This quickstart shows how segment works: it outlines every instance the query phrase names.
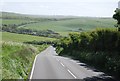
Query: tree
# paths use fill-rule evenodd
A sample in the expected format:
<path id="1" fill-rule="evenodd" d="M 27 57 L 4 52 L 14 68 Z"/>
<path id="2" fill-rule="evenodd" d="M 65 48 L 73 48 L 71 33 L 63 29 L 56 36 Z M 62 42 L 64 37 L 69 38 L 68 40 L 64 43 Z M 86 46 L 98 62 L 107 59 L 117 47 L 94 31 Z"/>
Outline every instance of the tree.
<path id="1" fill-rule="evenodd" d="M 118 31 L 120 31 L 120 9 L 117 8 L 115 11 L 115 15 L 114 13 L 113 18 L 117 20 L 117 23 L 116 27 L 118 27 Z"/>

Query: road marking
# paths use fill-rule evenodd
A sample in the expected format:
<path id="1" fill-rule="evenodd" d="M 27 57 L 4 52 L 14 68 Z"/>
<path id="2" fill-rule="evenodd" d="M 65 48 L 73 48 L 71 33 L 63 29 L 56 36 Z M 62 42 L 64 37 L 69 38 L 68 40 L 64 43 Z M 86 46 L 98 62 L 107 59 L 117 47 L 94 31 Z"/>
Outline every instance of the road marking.
<path id="1" fill-rule="evenodd" d="M 65 67 L 63 63 L 60 64 L 64 67 Z"/>
<path id="2" fill-rule="evenodd" d="M 77 77 L 68 69 L 67 71 L 76 79 Z"/>
<path id="3" fill-rule="evenodd" d="M 36 59 L 38 55 L 36 55 L 33 65 L 30 77 L 30 81 L 32 79 L 33 73 L 35 66 Z"/>
<path id="4" fill-rule="evenodd" d="M 58 59 L 55 60 L 60 61 Z"/>

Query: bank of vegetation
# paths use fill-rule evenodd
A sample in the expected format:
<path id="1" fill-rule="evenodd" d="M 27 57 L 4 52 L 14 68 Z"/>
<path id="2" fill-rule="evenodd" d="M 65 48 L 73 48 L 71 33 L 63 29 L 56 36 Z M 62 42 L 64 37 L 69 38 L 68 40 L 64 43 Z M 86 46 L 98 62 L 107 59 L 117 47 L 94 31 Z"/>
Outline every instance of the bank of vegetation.
<path id="1" fill-rule="evenodd" d="M 51 38 L 38 36 L 34 36 L 22 34 L 11 33 L 7 32 L 0 32 L 0 35 L 2 35 L 2 42 L 0 42 L 0 44 L 2 47 L 2 51 L 0 55 L 0 63 L 2 63 L 2 65 L 0 69 L 0 72 L 2 69 L 2 79 L 4 79 L 6 81 L 9 79 L 13 80 L 14 79 L 27 79 L 29 76 L 32 66 L 33 60 L 34 62 L 34 57 L 49 46 L 46 42 L 46 45 L 45 43 L 39 44 L 27 43 L 25 42 L 36 41 L 49 41 L 51 42 L 57 39 Z M 1 81 L 1 76 L 0 79 Z"/>
<path id="2" fill-rule="evenodd" d="M 36 55 L 37 54 L 46 48 L 49 45 L 43 45 L 35 46 L 21 43 L 9 42 L 1 42 L 2 46 L 2 56 L 1 54 L 2 58 L 1 56 L 0 59 L 2 59 L 2 79 L 6 80 L 9 79 L 27 79 L 30 73 L 32 66 L 32 64 L 34 60 L 34 58 Z"/>
<path id="3" fill-rule="evenodd" d="M 97 29 L 97 30 L 90 32 L 73 33 L 69 34 L 69 37 L 67 37 L 63 38 L 54 45 L 57 47 L 57 52 L 60 54 L 58 55 L 71 56 L 75 59 L 77 59 L 88 64 L 97 68 L 109 74 L 110 75 L 114 75 L 114 76 L 119 78 L 120 76 L 120 32 L 114 29 Z"/>

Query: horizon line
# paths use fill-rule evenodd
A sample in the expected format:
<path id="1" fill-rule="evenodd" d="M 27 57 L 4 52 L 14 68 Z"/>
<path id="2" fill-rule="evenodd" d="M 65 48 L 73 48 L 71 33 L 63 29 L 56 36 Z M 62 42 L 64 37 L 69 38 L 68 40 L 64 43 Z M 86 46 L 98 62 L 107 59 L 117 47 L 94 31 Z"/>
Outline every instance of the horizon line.
<path id="1" fill-rule="evenodd" d="M 107 17 L 103 16 L 84 16 L 80 15 L 82 16 L 78 15 L 69 15 L 57 14 L 56 15 L 50 14 L 46 15 L 42 14 L 35 14 L 23 13 L 10 11 L 0 11 L 0 13 L 3 12 L 16 14 L 25 15 L 38 16 L 59 16 L 70 17 L 68 16 L 75 17 L 85 17 L 98 18 L 113 18 L 110 16 L 105 16 Z"/>

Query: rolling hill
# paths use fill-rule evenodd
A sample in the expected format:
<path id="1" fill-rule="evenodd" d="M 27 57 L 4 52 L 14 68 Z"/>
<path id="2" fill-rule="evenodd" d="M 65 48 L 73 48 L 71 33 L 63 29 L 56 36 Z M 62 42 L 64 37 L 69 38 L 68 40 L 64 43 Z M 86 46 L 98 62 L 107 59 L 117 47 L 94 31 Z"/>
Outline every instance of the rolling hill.
<path id="1" fill-rule="evenodd" d="M 22 26 L 21 25 L 17 27 L 21 27 L 26 29 L 39 30 L 51 30 L 60 34 L 64 36 L 66 36 L 68 33 L 73 32 L 89 31 L 93 30 L 97 28 L 114 28 L 114 26 L 116 23 L 116 21 L 114 19 L 110 18 L 106 18 L 90 17 L 83 17 L 67 16 L 52 16 L 32 15 L 20 14 L 16 13 L 2 12 L 2 17 L 0 17 L 2 20 L 2 24 L 8 24 L 6 25 L 15 24 L 27 23 Z M 35 23 L 30 23 L 33 22 Z"/>

